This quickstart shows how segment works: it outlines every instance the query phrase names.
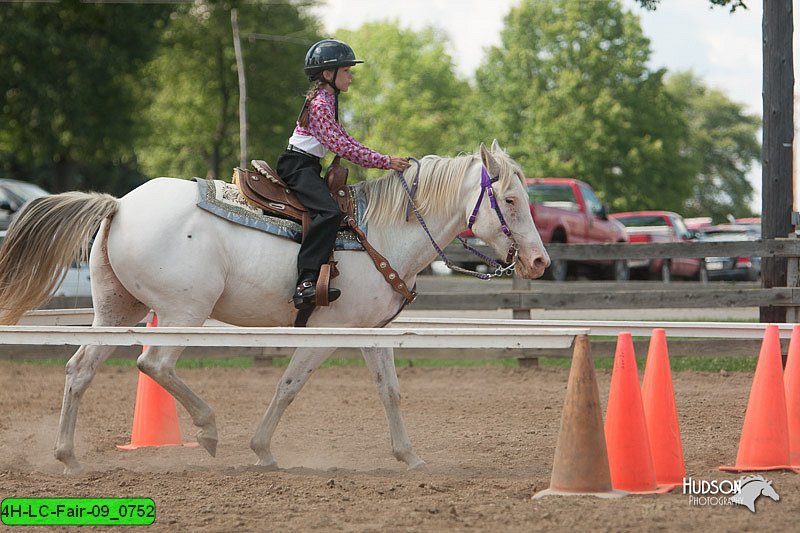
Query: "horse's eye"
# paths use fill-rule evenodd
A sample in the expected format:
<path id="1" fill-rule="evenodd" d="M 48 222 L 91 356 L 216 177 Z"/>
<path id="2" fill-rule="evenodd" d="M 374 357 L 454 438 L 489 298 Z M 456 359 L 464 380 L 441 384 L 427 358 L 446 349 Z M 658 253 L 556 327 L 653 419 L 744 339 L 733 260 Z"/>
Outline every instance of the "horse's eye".
<path id="1" fill-rule="evenodd" d="M 505 199 L 506 204 L 511 205 L 513 205 L 515 202 L 514 198 L 510 197 L 509 197 Z"/>

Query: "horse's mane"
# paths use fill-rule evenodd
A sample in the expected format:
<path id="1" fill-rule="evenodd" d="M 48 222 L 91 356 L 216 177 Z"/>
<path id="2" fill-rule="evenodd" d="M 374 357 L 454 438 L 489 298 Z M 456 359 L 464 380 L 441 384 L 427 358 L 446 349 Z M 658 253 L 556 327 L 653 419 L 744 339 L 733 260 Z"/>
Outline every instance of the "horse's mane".
<path id="1" fill-rule="evenodd" d="M 444 157 L 429 155 L 421 158 L 418 187 L 414 197 L 414 202 L 423 217 L 451 213 L 457 203 L 463 177 L 470 166 L 480 161 L 479 153 L 451 157 Z M 371 225 L 381 226 L 404 221 L 407 197 L 396 171 L 392 171 L 382 177 L 361 183 L 367 200 L 367 206 L 364 216 L 365 222 Z M 500 179 L 495 187 L 495 194 L 501 194 L 508 188 L 510 181 L 515 175 L 522 176 L 521 168 L 504 152 L 491 152 L 500 167 Z M 404 175 L 409 187 L 417 170 L 414 163 Z M 408 219 L 416 223 L 413 212 Z"/>
<path id="2" fill-rule="evenodd" d="M 742 486 L 754 481 L 760 481 L 767 482 L 767 480 L 762 476 L 764 475 L 749 475 L 751 476 L 744 477 L 740 479 L 741 485 Z"/>

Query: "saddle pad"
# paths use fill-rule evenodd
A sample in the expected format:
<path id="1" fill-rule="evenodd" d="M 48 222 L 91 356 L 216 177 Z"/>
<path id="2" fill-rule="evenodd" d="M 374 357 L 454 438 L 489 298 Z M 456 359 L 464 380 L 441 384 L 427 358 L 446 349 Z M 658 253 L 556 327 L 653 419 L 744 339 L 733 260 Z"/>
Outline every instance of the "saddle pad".
<path id="1" fill-rule="evenodd" d="M 289 220 L 265 214 L 263 210 L 248 202 L 238 189 L 236 185 L 219 180 L 209 180 L 198 178 L 194 178 L 198 185 L 199 198 L 197 203 L 198 207 L 227 220 L 231 222 L 278 236 L 290 239 L 298 243 L 301 243 L 302 228 L 299 223 Z M 367 227 L 361 219 L 366 206 L 366 200 L 360 188 L 350 186 L 348 190 L 353 200 L 355 221 L 362 231 L 367 235 Z M 338 230 L 335 250 L 364 250 L 351 230 Z"/>

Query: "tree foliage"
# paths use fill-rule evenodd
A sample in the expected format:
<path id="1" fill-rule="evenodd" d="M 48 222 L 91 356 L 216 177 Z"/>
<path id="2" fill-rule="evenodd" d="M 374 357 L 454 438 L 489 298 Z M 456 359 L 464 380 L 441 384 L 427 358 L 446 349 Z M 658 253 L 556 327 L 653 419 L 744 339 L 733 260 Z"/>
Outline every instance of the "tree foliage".
<path id="1" fill-rule="evenodd" d="M 177 7 L 162 37 L 157 58 L 148 66 L 147 74 L 152 85 L 153 103 L 146 116 L 149 129 L 140 146 L 142 164 L 148 174 L 187 177 L 227 178 L 232 167 L 239 163 L 238 83 L 229 4 L 218 2 L 195 2 Z M 256 158 L 273 159 L 284 148 L 302 103 L 307 83 L 301 67 L 305 51 L 318 37 L 315 24 L 291 3 L 243 2 L 239 7 L 239 20 L 248 92 L 248 152 Z M 264 35 L 275 39 L 256 39 Z"/>
<path id="2" fill-rule="evenodd" d="M 3 96 L 0 125 L 0 168 L 9 176 L 38 182 L 53 191 L 82 188 L 116 191 L 136 180 L 134 151 L 131 140 L 136 134 L 136 116 L 141 110 L 141 102 L 137 97 L 136 82 L 140 68 L 154 52 L 159 30 L 170 8 L 159 6 L 82 3 L 75 0 L 56 3 L 17 3 L 3 6 L 0 12 L 0 91 Z"/>
<path id="3" fill-rule="evenodd" d="M 523 0 L 506 18 L 500 47 L 491 49 L 486 62 L 477 73 L 478 107 L 487 111 L 482 122 L 507 143 L 506 147 L 531 176 L 570 176 L 583 179 L 592 184 L 613 210 L 657 208 L 678 210 L 691 190 L 691 176 L 682 161 L 679 142 L 686 134 L 686 125 L 675 101 L 663 90 L 663 71 L 652 72 L 645 66 L 650 54 L 649 41 L 644 37 L 637 18 L 623 9 L 617 0 Z"/>
<path id="4" fill-rule="evenodd" d="M 353 68 L 354 80 L 350 90 L 340 96 L 343 122 L 350 133 L 361 142 L 376 150 L 394 155 L 410 155 L 418 157 L 428 154 L 454 155 L 460 151 L 472 152 L 478 145 L 466 145 L 462 139 L 464 103 L 470 89 L 468 83 L 456 76 L 453 60 L 446 50 L 446 37 L 431 28 L 416 31 L 400 28 L 396 22 L 367 23 L 355 31 L 339 31 L 336 36 L 351 45 L 358 56 L 365 58 L 365 63 Z M 363 171 L 355 170 L 360 175 L 364 175 Z"/>
<path id="5" fill-rule="evenodd" d="M 730 6 L 730 11 L 734 13 L 737 8 L 747 9 L 747 7 L 744 0 L 708 0 L 712 5 L 719 6 Z M 662 0 L 638 0 L 641 6 L 649 10 L 655 10 Z"/>
<path id="6" fill-rule="evenodd" d="M 413 32 L 392 21 L 365 24 L 356 31 L 339 31 L 337 37 L 349 42 L 366 63 L 355 67 L 352 90 L 341 95 L 342 120 L 352 135 L 374 149 L 394 155 L 456 154 L 497 138 L 531 175 L 568 175 L 590 181 L 614 210 L 661 208 L 692 214 L 744 214 L 753 192 L 745 176 L 759 154 L 757 118 L 689 74 L 675 75 L 664 84 L 665 72 L 648 70 L 649 46 L 636 17 L 621 8 L 619 0 L 524 0 L 506 16 L 501 46 L 491 50 L 472 84 L 456 75 L 446 37 L 433 27 Z M 0 9 L 0 169 L 5 176 L 35 181 L 55 192 L 89 187 L 122 195 L 146 177 L 162 175 L 227 178 L 230 167 L 238 164 L 238 84 L 230 16 L 230 8 L 238 6 L 248 90 L 249 155 L 274 161 L 286 144 L 309 84 L 301 69 L 305 50 L 320 37 L 318 23 L 306 13 L 306 2 L 198 0 L 190 3 L 143 5 L 66 1 L 58 3 L 12 3 Z M 744 7 L 738 0 L 710 0 L 716 4 Z M 366 177 L 364 170 L 354 169 L 354 178 Z"/>
<path id="7" fill-rule="evenodd" d="M 689 128 L 682 151 L 692 167 L 694 176 L 692 193 L 685 201 L 684 214 L 691 216 L 709 215 L 718 221 L 724 221 L 727 215 L 746 216 L 750 214 L 750 206 L 754 190 L 747 177 L 753 163 L 760 158 L 761 147 L 757 137 L 761 122 L 760 117 L 745 113 L 743 105 L 733 102 L 721 91 L 709 89 L 690 71 L 671 75 L 667 82 L 667 91 L 677 100 L 684 104 L 684 112 Z"/>

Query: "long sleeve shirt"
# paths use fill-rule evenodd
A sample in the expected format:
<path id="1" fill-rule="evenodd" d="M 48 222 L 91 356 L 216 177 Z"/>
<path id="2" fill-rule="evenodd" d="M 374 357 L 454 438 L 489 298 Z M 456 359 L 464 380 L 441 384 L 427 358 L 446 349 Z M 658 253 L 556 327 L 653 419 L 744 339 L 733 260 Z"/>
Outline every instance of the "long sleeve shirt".
<path id="1" fill-rule="evenodd" d="M 325 156 L 328 150 L 362 167 L 386 169 L 391 168 L 391 159 L 389 155 L 384 155 L 365 146 L 350 136 L 342 126 L 335 119 L 335 95 L 324 90 L 319 90 L 309 105 L 309 122 L 308 127 L 302 127 L 298 123 L 288 143 L 304 151 L 321 158 Z"/>

